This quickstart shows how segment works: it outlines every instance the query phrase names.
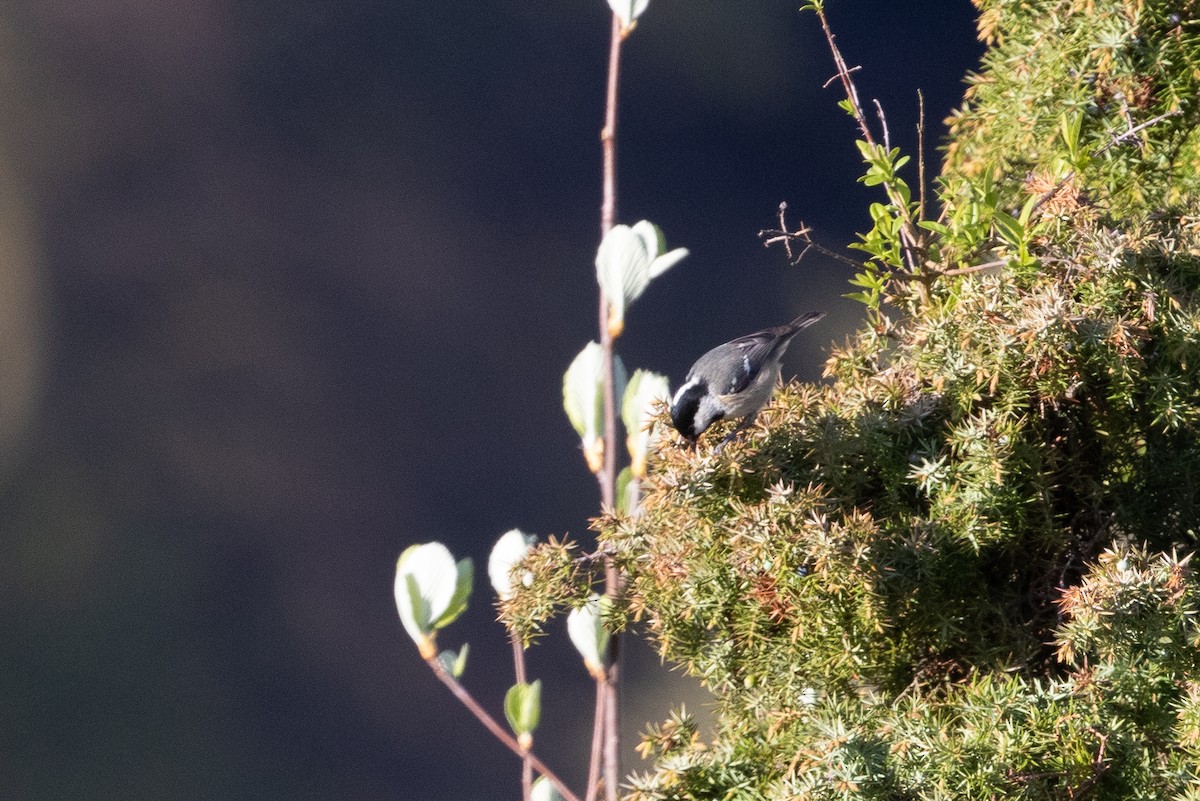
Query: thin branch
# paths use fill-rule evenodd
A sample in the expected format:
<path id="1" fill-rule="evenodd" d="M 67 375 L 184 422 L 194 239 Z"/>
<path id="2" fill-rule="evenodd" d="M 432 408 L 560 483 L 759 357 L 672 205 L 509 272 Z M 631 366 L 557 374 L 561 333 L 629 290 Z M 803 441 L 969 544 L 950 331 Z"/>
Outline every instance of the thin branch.
<path id="1" fill-rule="evenodd" d="M 917 126 L 918 143 L 918 199 L 917 220 L 925 220 L 926 196 L 927 187 L 926 183 L 925 146 L 925 110 L 923 92 L 918 88 L 919 114 Z"/>
<path id="2" fill-rule="evenodd" d="M 822 86 L 823 89 L 827 89 L 833 83 L 841 78 L 841 72 L 830 77 Z M 848 75 L 862 70 L 861 64 L 852 68 L 846 69 L 846 74 Z"/>
<path id="3" fill-rule="evenodd" d="M 1181 115 L 1184 111 L 1177 109 L 1157 116 L 1141 124 L 1130 128 L 1121 134 L 1112 138 L 1110 142 L 1107 143 L 1092 154 L 1093 157 L 1100 155 L 1115 146 L 1132 137 L 1136 137 L 1138 133 L 1169 118 Z"/>
<path id="4" fill-rule="evenodd" d="M 615 549 L 607 548 L 601 548 L 590 554 L 583 554 L 572 560 L 572 565 L 589 565 L 594 562 L 602 560 L 606 562 L 612 558 L 616 553 Z"/>
<path id="5" fill-rule="evenodd" d="M 596 684 L 593 729 L 586 790 L 585 795 L 585 801 L 594 801 L 598 792 L 603 741 L 603 734 L 605 730 L 605 696 L 608 688 L 603 680 L 597 680 Z"/>
<path id="6" fill-rule="evenodd" d="M 1007 264 L 1007 260 L 998 260 L 968 267 L 952 269 L 940 272 L 939 275 L 948 277 L 966 275 L 1004 266 Z"/>
<path id="7" fill-rule="evenodd" d="M 603 715 L 605 723 L 604 727 L 606 734 L 604 744 L 605 779 L 604 784 L 605 794 L 607 801 L 618 801 L 620 776 L 619 771 L 619 734 L 618 730 L 619 714 L 618 676 L 619 664 L 614 660 L 606 668 L 604 679 L 605 688 Z M 616 641 L 615 635 L 609 641 Z"/>
<path id="8" fill-rule="evenodd" d="M 811 248 L 829 257 L 859 269 L 863 267 L 862 263 L 842 255 L 813 241 L 811 237 L 811 229 L 800 220 L 800 228 L 795 231 L 788 231 L 785 216 L 787 206 L 786 202 L 781 202 L 779 208 L 779 229 L 765 229 L 758 232 L 759 237 L 763 239 L 764 248 L 777 244 L 783 244 L 790 264 L 797 265 Z M 799 241 L 805 245 L 798 255 L 794 254 L 792 248 L 793 241 Z"/>
<path id="9" fill-rule="evenodd" d="M 601 213 L 601 239 L 612 229 L 616 218 L 616 156 L 617 114 L 621 45 L 625 34 L 618 15 L 612 15 L 604 130 L 601 135 L 603 156 L 603 199 Z M 599 301 L 599 324 L 603 356 L 605 447 L 603 467 L 599 475 L 602 511 L 615 509 L 617 437 L 616 432 L 616 405 L 613 368 L 613 342 L 607 321 L 608 301 L 601 289 Z M 615 700 L 617 693 L 617 663 L 620 652 L 618 636 L 610 637 L 603 697 L 598 692 L 597 703 L 605 713 L 599 716 L 603 741 L 603 772 L 608 801 L 616 801 L 619 778 L 618 725 Z M 622 577 L 613 559 L 605 557 L 605 594 L 614 600 L 621 591 Z"/>
<path id="10" fill-rule="evenodd" d="M 525 658 L 525 650 L 518 637 L 511 637 L 511 643 L 513 651 L 515 681 L 519 684 L 527 684 L 527 677 Z M 527 752 L 523 757 L 522 772 L 522 795 L 523 801 L 531 801 L 532 787 L 532 763 Z"/>
<path id="11" fill-rule="evenodd" d="M 566 784 L 535 755 L 522 749 L 515 738 L 499 724 L 441 664 L 437 658 L 426 660 L 434 674 L 483 725 L 502 743 L 519 757 L 528 758 L 533 767 L 552 784 L 567 801 L 580 801 L 579 797 L 574 794 Z"/>
<path id="12" fill-rule="evenodd" d="M 884 145 L 885 150 L 891 152 L 890 140 L 890 136 L 886 119 L 882 106 L 878 99 L 873 99 L 873 103 L 876 109 L 877 115 L 883 131 Z"/>
<path id="13" fill-rule="evenodd" d="M 857 89 L 835 39 L 821 3 L 816 3 L 813 7 L 819 19 L 834 61 L 837 73 L 864 141 L 873 147 L 879 147 L 872 134 L 860 101 Z M 911 276 L 917 278 L 922 277 L 916 253 L 920 241 L 910 208 L 898 191 L 890 182 L 884 182 L 883 186 L 888 197 L 900 217 L 900 235 L 904 258 Z M 927 299 L 927 288 L 922 284 L 917 284 L 922 299 Z M 876 103 L 881 119 L 883 109 Z M 884 127 L 885 143 L 887 138 L 886 122 Z"/>

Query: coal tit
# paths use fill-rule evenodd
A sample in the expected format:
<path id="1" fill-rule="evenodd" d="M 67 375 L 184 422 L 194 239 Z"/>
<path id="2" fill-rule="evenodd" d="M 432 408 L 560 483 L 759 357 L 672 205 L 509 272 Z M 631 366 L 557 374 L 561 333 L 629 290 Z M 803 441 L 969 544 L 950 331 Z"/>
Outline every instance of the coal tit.
<path id="1" fill-rule="evenodd" d="M 672 399 L 670 413 L 673 426 L 693 445 L 702 433 L 717 420 L 742 418 L 742 422 L 721 444 L 727 442 L 752 423 L 771 397 L 780 375 L 781 360 L 791 340 L 799 331 L 824 317 L 824 312 L 808 312 L 786 325 L 769 328 L 733 340 L 708 351 L 695 362 L 682 385 Z"/>

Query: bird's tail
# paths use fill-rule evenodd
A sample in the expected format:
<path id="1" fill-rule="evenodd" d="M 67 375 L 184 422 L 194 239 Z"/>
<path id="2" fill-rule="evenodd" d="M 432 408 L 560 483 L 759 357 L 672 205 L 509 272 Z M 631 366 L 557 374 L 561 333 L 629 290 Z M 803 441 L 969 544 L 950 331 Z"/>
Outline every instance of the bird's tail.
<path id="1" fill-rule="evenodd" d="M 808 312 L 798 317 L 787 326 L 792 332 L 796 332 L 817 322 L 825 316 L 825 312 L 815 311 Z"/>

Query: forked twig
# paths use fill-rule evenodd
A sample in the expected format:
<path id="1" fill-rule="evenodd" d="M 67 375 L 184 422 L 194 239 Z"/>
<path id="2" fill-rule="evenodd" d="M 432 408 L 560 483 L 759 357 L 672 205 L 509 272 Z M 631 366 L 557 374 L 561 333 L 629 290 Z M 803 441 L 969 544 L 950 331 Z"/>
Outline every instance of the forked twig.
<path id="1" fill-rule="evenodd" d="M 785 219 L 787 203 L 781 202 L 779 208 L 779 229 L 761 229 L 758 234 L 763 240 L 764 248 L 783 243 L 790 264 L 797 265 L 811 248 L 827 256 L 859 269 L 863 267 L 862 263 L 842 255 L 812 240 L 811 229 L 800 220 L 800 228 L 794 231 L 788 231 Z M 793 253 L 792 244 L 797 241 L 805 245 L 798 255 Z"/>

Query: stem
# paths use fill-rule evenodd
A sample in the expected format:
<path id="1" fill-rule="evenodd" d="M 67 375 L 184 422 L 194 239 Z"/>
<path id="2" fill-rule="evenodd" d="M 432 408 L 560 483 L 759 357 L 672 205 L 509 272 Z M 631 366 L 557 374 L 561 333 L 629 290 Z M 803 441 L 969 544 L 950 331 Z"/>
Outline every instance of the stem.
<path id="1" fill-rule="evenodd" d="M 925 220 L 926 194 L 925 153 L 924 147 L 925 133 L 924 121 L 925 117 L 925 110 L 923 94 L 918 88 L 919 113 L 917 129 L 919 198 L 917 210 L 917 220 Z"/>
<path id="2" fill-rule="evenodd" d="M 601 238 L 615 225 L 616 205 L 616 129 L 620 49 L 622 40 L 620 20 L 615 13 L 612 17 L 612 25 L 606 98 L 606 108 L 604 128 L 601 133 L 603 156 L 603 195 L 601 213 Z M 606 320 L 601 323 L 606 327 Z"/>
<path id="3" fill-rule="evenodd" d="M 605 677 L 606 691 L 604 695 L 604 714 L 606 735 L 604 745 L 605 783 L 605 793 L 607 801 L 618 801 L 619 779 L 618 691 L 618 665 L 615 658 L 617 648 L 613 645 L 613 661 L 608 667 Z M 615 644 L 616 637 L 612 638 Z"/>
<path id="4" fill-rule="evenodd" d="M 838 47 L 821 3 L 815 3 L 814 7 L 835 63 L 837 74 L 850 105 L 864 141 L 874 147 L 878 146 L 869 126 L 851 73 Z M 884 182 L 883 186 L 892 204 L 897 210 L 901 223 L 900 232 L 904 257 L 910 276 L 921 278 L 921 272 L 916 253 L 919 242 L 916 225 L 913 220 L 911 210 L 900 194 L 890 182 Z M 927 289 L 918 283 L 918 291 L 923 301 L 927 301 Z M 875 104 L 882 122 L 884 116 L 877 100 Z M 887 129 L 884 121 L 884 132 L 886 138 Z"/>
<path id="5" fill-rule="evenodd" d="M 529 760 L 530 764 L 556 788 L 566 801 L 581 801 L 565 783 L 538 758 L 531 752 L 523 751 L 513 736 L 501 726 L 437 660 L 437 658 L 426 660 L 434 674 L 479 721 L 502 743 L 518 756 Z"/>
<path id="6" fill-rule="evenodd" d="M 601 211 L 601 238 L 611 230 L 616 220 L 616 155 L 617 109 L 622 29 L 620 20 L 615 13 L 612 17 L 604 129 L 601 135 L 603 159 L 603 195 Z M 599 731 L 594 732 L 594 739 L 603 739 L 603 761 L 606 797 L 611 801 L 616 801 L 619 776 L 619 752 L 617 706 L 617 662 L 619 655 L 618 636 L 612 636 L 610 642 L 604 682 L 598 688 L 597 698 Z M 613 375 L 613 344 L 607 321 L 608 301 L 601 289 L 599 300 L 599 320 L 605 381 L 604 392 L 605 447 L 603 468 L 599 475 L 602 510 L 615 510 L 616 464 L 617 448 L 615 394 Z M 605 594 L 615 600 L 621 591 L 622 577 L 612 558 L 605 557 Z M 597 756 L 593 748 L 593 760 Z"/>
<path id="7" fill-rule="evenodd" d="M 524 650 L 519 639 L 514 636 L 511 640 L 513 652 L 515 681 L 519 684 L 527 684 Z M 533 774 L 533 767 L 529 753 L 524 753 L 522 760 L 522 795 L 523 801 L 531 801 Z"/>
<path id="8" fill-rule="evenodd" d="M 598 788 L 601 761 L 602 755 L 603 735 L 605 728 L 605 697 L 607 693 L 607 685 L 603 680 L 597 679 L 596 684 L 596 695 L 592 742 L 591 747 L 585 801 L 594 801 Z"/>

